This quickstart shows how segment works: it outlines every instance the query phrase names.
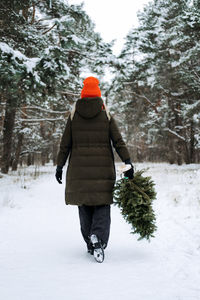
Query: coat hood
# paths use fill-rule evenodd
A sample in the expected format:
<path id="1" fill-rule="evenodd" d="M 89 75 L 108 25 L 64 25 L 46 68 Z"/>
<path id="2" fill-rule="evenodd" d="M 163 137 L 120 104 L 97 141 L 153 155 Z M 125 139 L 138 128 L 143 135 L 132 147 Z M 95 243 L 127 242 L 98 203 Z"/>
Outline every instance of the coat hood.
<path id="1" fill-rule="evenodd" d="M 76 110 L 81 117 L 88 119 L 93 118 L 97 115 L 102 111 L 103 101 L 100 97 L 90 97 L 86 98 L 83 98 L 78 100 L 76 104 Z"/>

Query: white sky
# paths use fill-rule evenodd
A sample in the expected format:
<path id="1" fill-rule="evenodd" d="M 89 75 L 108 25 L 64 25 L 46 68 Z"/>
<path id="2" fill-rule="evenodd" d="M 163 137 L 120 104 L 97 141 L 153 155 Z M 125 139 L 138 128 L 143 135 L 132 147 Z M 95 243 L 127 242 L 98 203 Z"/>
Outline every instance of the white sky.
<path id="1" fill-rule="evenodd" d="M 148 3 L 151 0 L 119 0 L 121 1 L 113 0 L 87 0 L 83 1 L 79 0 L 68 0 L 68 4 L 79 4 L 84 2 L 84 7 L 87 13 L 91 18 L 96 25 L 96 31 L 100 33 L 102 37 L 106 42 L 110 42 L 111 40 L 116 39 L 115 45 L 113 49 L 114 54 L 119 54 L 122 48 L 124 42 L 124 38 L 132 27 L 138 25 L 137 15 L 137 11 L 143 8 L 144 4 Z"/>

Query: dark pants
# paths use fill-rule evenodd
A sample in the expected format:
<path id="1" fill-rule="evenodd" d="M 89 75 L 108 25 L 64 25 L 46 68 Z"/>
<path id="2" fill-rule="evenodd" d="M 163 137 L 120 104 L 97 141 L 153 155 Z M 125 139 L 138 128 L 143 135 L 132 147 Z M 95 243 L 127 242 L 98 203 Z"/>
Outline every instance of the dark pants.
<path id="1" fill-rule="evenodd" d="M 103 245 L 104 243 L 104 248 L 106 248 L 108 241 L 109 237 L 111 220 L 110 215 L 110 205 L 89 206 L 83 205 L 78 207 L 79 209 L 79 216 L 80 220 L 81 232 L 85 241 L 89 247 L 89 237 L 91 234 L 95 234 L 102 242 Z"/>

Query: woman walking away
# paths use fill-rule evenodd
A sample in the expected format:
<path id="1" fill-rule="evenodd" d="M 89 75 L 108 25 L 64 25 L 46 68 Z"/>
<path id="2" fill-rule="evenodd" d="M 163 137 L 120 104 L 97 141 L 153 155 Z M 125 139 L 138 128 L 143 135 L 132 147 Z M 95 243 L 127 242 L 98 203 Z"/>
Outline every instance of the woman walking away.
<path id="1" fill-rule="evenodd" d="M 68 118 L 65 130 L 61 139 L 60 148 L 57 158 L 56 180 L 62 184 L 62 169 L 65 164 L 68 157 L 69 156 L 66 178 L 65 199 L 66 204 L 77 205 L 79 213 L 81 232 L 87 245 L 88 253 L 92 254 L 97 262 L 103 262 L 104 258 L 104 250 L 108 243 L 110 228 L 110 206 L 113 202 L 112 193 L 116 177 L 112 145 L 113 145 L 122 161 L 131 165 L 131 169 L 129 169 L 125 175 L 130 178 L 133 178 L 133 166 L 131 162 L 129 153 L 120 133 L 115 121 L 108 111 L 101 97 L 98 78 L 89 77 L 84 80 L 84 85 L 81 94 L 81 98 L 77 100 L 74 108 Z"/>

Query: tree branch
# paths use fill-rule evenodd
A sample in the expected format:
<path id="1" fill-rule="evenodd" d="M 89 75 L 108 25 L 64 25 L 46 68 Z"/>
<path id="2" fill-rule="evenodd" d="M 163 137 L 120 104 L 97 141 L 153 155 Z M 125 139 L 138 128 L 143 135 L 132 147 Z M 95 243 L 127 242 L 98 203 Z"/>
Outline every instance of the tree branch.
<path id="1" fill-rule="evenodd" d="M 36 24 L 38 24 L 38 23 L 43 21 L 52 20 L 52 18 L 50 17 L 46 17 L 48 18 L 43 18 L 36 21 Z"/>
<path id="2" fill-rule="evenodd" d="M 59 92 L 64 95 L 70 95 L 78 97 L 81 95 L 79 94 L 77 94 L 72 92 L 68 90 L 63 91 Z"/>
<path id="3" fill-rule="evenodd" d="M 80 55 L 84 57 L 88 60 L 92 61 L 96 61 L 96 58 L 94 58 L 88 57 L 88 54 L 85 54 L 77 50 L 71 49 L 67 49 L 66 52 L 72 52 L 73 54 L 73 52 Z"/>
<path id="4" fill-rule="evenodd" d="M 131 82 L 126 81 L 122 81 L 123 84 L 128 85 L 134 83 L 136 82 L 134 81 L 129 81 Z"/>
<path id="5" fill-rule="evenodd" d="M 196 76 L 199 82 L 200 82 L 200 78 L 196 71 L 193 70 L 193 72 Z"/>
<path id="6" fill-rule="evenodd" d="M 163 129 L 166 131 L 167 131 L 174 136 L 183 141 L 186 142 L 186 139 L 183 137 L 179 135 L 179 134 L 172 130 L 168 128 Z"/>
<path id="7" fill-rule="evenodd" d="M 53 118 L 55 119 L 51 118 L 53 119 L 48 118 L 50 119 L 46 118 L 44 118 L 38 119 L 40 118 L 34 119 L 20 119 L 22 118 L 18 119 L 20 122 L 34 122 L 49 121 L 63 121 L 63 118 Z"/>
<path id="8" fill-rule="evenodd" d="M 47 33 L 53 29 L 56 25 L 56 22 L 54 25 L 47 30 L 42 33 L 43 35 Z"/>
<path id="9" fill-rule="evenodd" d="M 159 113 L 157 109 L 156 105 L 155 105 L 144 95 L 139 95 L 136 93 L 132 91 L 130 92 L 136 95 L 136 96 L 140 98 L 145 100 L 154 110 L 158 115 Z"/>
<path id="10" fill-rule="evenodd" d="M 27 106 L 26 109 L 35 109 L 50 113 L 61 114 L 65 114 L 69 111 L 55 111 L 46 109 L 36 106 Z"/>

